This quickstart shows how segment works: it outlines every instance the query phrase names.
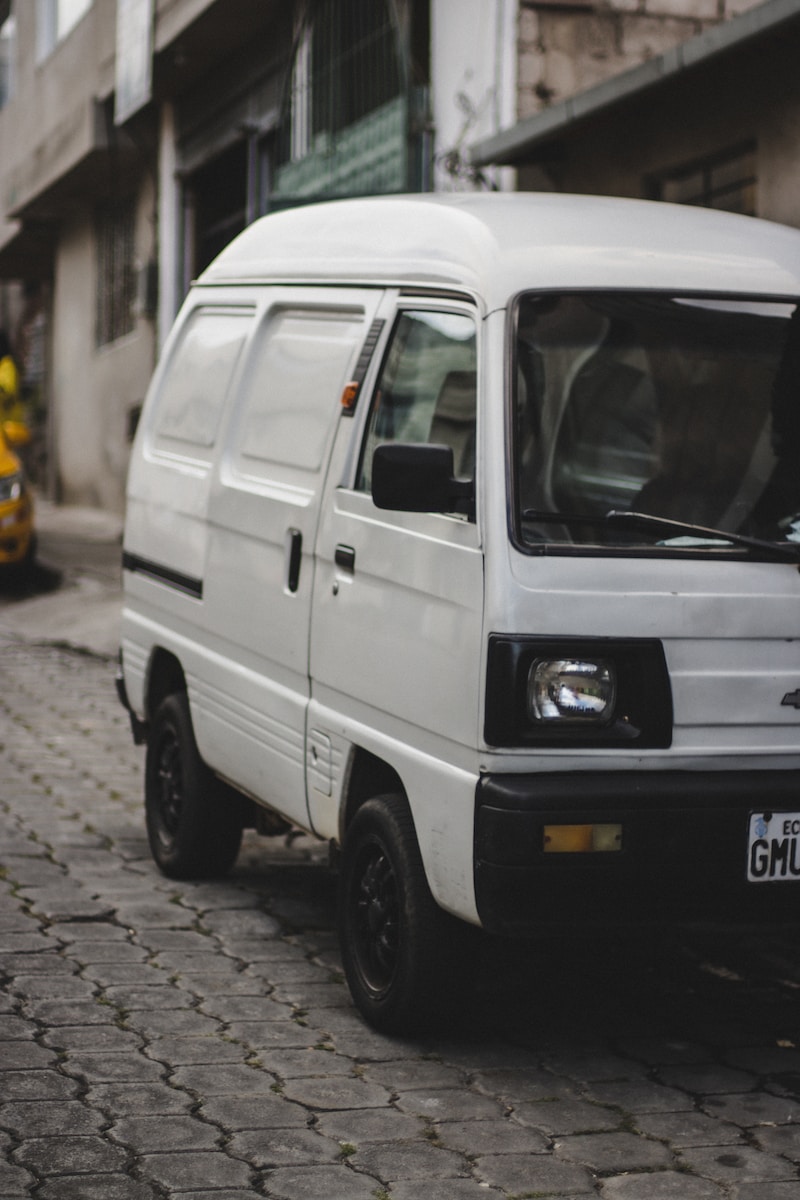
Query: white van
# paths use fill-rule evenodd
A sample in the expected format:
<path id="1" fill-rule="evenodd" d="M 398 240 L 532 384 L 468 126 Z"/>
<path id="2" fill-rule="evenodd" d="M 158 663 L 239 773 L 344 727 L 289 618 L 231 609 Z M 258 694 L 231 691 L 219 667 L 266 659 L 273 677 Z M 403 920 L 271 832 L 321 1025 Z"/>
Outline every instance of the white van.
<path id="1" fill-rule="evenodd" d="M 167 876 L 215 875 L 233 865 L 244 826 L 274 833 L 286 821 L 340 847 L 340 937 L 345 970 L 357 1006 L 377 1028 L 405 1031 L 428 1020 L 446 1000 L 461 931 L 471 925 L 518 935 L 546 922 L 656 915 L 766 919 L 800 916 L 800 233 L 750 218 L 643 202 L 558 195 L 457 195 L 344 200 L 265 217 L 240 234 L 191 288 L 152 382 L 132 454 L 124 546 L 125 593 L 119 689 L 138 741 L 147 740 L 145 805 L 153 856 Z"/>

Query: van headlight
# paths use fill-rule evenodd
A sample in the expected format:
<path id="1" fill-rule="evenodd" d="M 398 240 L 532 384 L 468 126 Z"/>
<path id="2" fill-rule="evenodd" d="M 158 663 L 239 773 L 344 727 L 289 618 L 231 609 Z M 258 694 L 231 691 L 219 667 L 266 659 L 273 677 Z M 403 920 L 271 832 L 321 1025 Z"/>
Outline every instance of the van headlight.
<path id="1" fill-rule="evenodd" d="M 487 746 L 575 749 L 592 747 L 637 750 L 669 747 L 672 741 L 673 717 L 671 687 L 663 647 L 658 639 L 569 637 L 559 638 L 493 633 L 489 637 L 486 685 L 484 735 Z"/>
<path id="2" fill-rule="evenodd" d="M 24 480 L 21 472 L 17 472 L 0 478 L 0 503 L 12 501 L 20 499 L 24 491 Z"/>
<path id="3" fill-rule="evenodd" d="M 592 660 L 573 658 L 543 659 L 537 658 L 531 665 L 528 674 L 527 699 L 528 713 L 532 720 L 540 722 L 581 723 L 607 723 L 614 714 L 616 694 L 616 670 L 613 662 L 606 660 Z"/>

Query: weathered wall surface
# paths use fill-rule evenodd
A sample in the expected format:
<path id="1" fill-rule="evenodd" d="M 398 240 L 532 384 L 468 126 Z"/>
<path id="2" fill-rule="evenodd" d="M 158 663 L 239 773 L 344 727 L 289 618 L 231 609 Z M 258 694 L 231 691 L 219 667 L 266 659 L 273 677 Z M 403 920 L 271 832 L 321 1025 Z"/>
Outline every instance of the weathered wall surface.
<path id="1" fill-rule="evenodd" d="M 518 118 L 524 118 L 638 65 L 695 36 L 704 29 L 756 5 L 760 0 L 600 0 L 520 0 L 519 21 Z"/>

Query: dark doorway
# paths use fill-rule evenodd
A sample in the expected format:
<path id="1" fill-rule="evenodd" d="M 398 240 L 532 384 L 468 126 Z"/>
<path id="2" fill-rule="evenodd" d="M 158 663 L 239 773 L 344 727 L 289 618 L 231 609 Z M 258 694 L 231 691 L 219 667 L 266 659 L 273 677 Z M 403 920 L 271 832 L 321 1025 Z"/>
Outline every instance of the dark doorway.
<path id="1" fill-rule="evenodd" d="M 247 143 L 243 140 L 233 145 L 195 172 L 188 181 L 188 190 L 194 208 L 194 229 L 192 274 L 199 274 L 234 237 L 245 228 L 247 217 Z"/>

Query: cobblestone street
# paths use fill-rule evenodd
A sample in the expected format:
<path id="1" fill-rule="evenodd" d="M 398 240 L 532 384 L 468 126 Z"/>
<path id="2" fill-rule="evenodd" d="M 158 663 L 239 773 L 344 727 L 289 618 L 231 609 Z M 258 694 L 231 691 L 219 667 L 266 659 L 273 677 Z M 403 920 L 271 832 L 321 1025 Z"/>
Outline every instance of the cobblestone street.
<path id="1" fill-rule="evenodd" d="M 141 808 L 143 751 L 132 745 L 126 717 L 116 700 L 110 659 L 0 634 L 0 982 L 0 1197 L 46 1200 L 147 1200 L 158 1197 L 311 1200 L 479 1200 L 484 1197 L 602 1196 L 607 1200 L 795 1200 L 800 1192 L 800 969 L 795 934 L 608 937 L 475 947 L 476 991 L 445 1036 L 416 1043 L 378 1036 L 363 1025 L 341 980 L 333 931 L 335 884 L 323 851 L 308 839 L 247 839 L 234 871 L 226 881 L 180 884 L 159 876 L 149 857 Z"/>

